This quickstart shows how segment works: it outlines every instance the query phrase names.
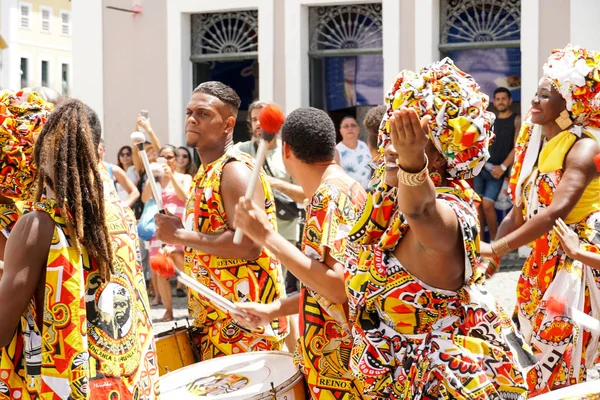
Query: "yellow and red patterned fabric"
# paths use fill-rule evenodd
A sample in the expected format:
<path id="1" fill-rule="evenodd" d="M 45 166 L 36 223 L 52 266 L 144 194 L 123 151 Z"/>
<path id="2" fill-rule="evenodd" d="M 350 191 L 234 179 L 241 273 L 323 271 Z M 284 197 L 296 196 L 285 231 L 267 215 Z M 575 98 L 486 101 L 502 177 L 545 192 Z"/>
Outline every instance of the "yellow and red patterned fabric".
<path id="1" fill-rule="evenodd" d="M 363 399 L 360 385 L 347 369 L 352 346 L 352 340 L 344 306 L 332 303 L 323 296 L 302 285 L 300 292 L 300 303 L 299 324 L 301 333 L 295 359 L 303 373 L 312 398 L 320 400 L 343 400 Z M 348 232 L 357 220 L 366 199 L 366 193 L 358 183 L 345 175 L 329 177 L 320 184 L 307 207 L 305 225 L 301 250 L 309 257 L 323 261 L 327 251 L 330 256 L 343 264 Z"/>
<path id="2" fill-rule="evenodd" d="M 516 312 L 523 336 L 530 345 L 539 362 L 529 373 L 527 379 L 532 395 L 539 395 L 548 391 L 582 382 L 585 378 L 587 369 L 600 362 L 599 341 L 598 336 L 574 322 L 569 316 L 548 313 L 547 302 L 550 297 L 555 297 L 565 302 L 566 307 L 572 307 L 600 319 L 600 272 L 566 256 L 554 231 L 550 231 L 532 243 L 532 252 L 525 262 L 517 286 L 517 303 Z M 560 169 L 544 172 L 533 166 L 528 174 L 523 169 L 526 157 L 539 128 L 528 122 L 523 127 L 517 141 L 515 159 L 511 179 L 512 190 L 519 183 L 521 196 L 518 203 L 522 205 L 524 220 L 528 220 L 549 206 L 562 178 L 562 162 Z M 581 249 L 594 252 L 600 252 L 599 228 L 600 224 L 600 207 L 580 206 L 585 194 L 569 215 L 583 215 L 577 218 L 567 218 L 567 224 L 579 235 Z M 586 188 L 587 197 L 594 195 L 599 198 L 598 177 Z M 539 137 L 544 147 L 550 144 L 557 136 L 547 142 Z M 582 208 L 583 214 L 574 211 Z M 561 153 L 570 150 L 566 147 Z"/>
<path id="3" fill-rule="evenodd" d="M 22 90 L 17 92 L 5 91 L 0 92 L 0 194 L 6 197 L 24 200 L 30 199 L 35 182 L 37 169 L 33 162 L 33 155 L 34 143 L 53 108 L 53 104 L 44 101 L 37 93 Z"/>
<path id="4" fill-rule="evenodd" d="M 404 107 L 413 108 L 420 117 L 430 115 L 429 132 L 431 141 L 447 161 L 447 173 L 451 179 L 468 179 L 478 174 L 489 157 L 488 147 L 495 136 L 491 130 L 496 116 L 487 110 L 489 100 L 472 77 L 456 67 L 451 59 L 446 58 L 421 69 L 419 73 L 408 70 L 401 71 L 386 95 L 385 102 L 387 109 L 379 129 L 378 146 L 381 154 L 391 140 L 389 133 L 389 120 L 394 110 Z M 376 169 L 380 174 L 383 169 Z M 380 164 L 385 161 L 381 157 Z"/>
<path id="5" fill-rule="evenodd" d="M 271 303 L 285 295 L 280 262 L 269 250 L 264 249 L 256 260 L 224 258 L 191 248 L 185 247 L 185 272 L 198 281 L 233 302 L 250 302 Z M 236 324 L 230 316 L 217 309 L 194 291 L 190 291 L 188 296 L 189 304 L 189 312 L 195 326 L 202 328 L 203 332 L 199 339 L 201 343 L 201 357 L 203 361 L 222 356 L 258 350 L 280 350 L 288 333 L 288 324 L 286 316 L 272 321 L 270 325 L 255 331 L 249 331 Z M 229 162 L 239 161 L 254 169 L 252 158 L 244 153 L 231 149 L 220 158 L 207 166 L 202 166 L 195 177 L 186 207 L 186 228 L 198 232 L 210 235 L 217 235 L 231 229 L 224 207 L 222 199 L 221 179 L 224 166 Z M 272 224 L 276 227 L 275 203 L 270 186 L 261 171 L 260 180 L 265 196 L 265 210 Z"/>
<path id="6" fill-rule="evenodd" d="M 18 219 L 21 213 L 16 204 L 12 203 L 7 204 L 0 204 L 0 232 L 7 237 L 12 230 Z"/>
<path id="7" fill-rule="evenodd" d="M 437 188 L 437 199 L 449 205 L 456 213 L 465 246 L 465 284 L 457 291 L 442 290 L 427 285 L 411 275 L 394 256 L 393 249 L 410 228 L 396 207 L 397 189 L 381 185 L 369 197 L 363 216 L 350 233 L 351 241 L 347 246 L 346 283 L 354 339 L 350 364 L 351 370 L 364 386 L 364 393 L 378 399 L 477 399 L 500 398 L 527 399 L 527 386 L 525 382 L 525 368 L 533 364 L 533 358 L 510 319 L 485 288 L 482 273 L 477 269 L 479 240 L 476 215 L 472 205 L 472 190 L 466 190 L 463 182 L 455 181 L 453 187 Z"/>
<path id="8" fill-rule="evenodd" d="M 114 251 L 113 265 L 116 270 L 108 281 L 102 283 L 94 260 L 89 257 L 84 249 L 80 255 L 73 245 L 63 218 L 54 200 L 50 199 L 34 204 L 33 209 L 47 213 L 56 223 L 46 269 L 46 299 L 43 305 L 31 304 L 23 317 L 10 345 L 6 348 L 0 363 L 0 398 L 45 399 L 155 399 L 159 396 L 158 374 L 148 302 L 137 243 L 135 218 L 131 210 L 121 207 L 113 188 L 111 196 L 105 198 L 107 223 Z M 43 312 L 43 325 L 40 330 L 35 321 L 38 308 Z M 106 193 L 108 173 L 101 170 Z"/>

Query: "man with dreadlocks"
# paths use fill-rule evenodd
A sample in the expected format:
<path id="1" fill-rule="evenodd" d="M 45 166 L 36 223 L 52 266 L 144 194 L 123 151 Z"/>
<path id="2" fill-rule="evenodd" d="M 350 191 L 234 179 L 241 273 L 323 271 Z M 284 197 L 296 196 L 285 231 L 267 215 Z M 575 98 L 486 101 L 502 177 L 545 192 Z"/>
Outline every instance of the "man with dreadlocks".
<path id="1" fill-rule="evenodd" d="M 97 145 L 100 135 L 100 126 L 96 114 L 78 100 L 67 100 L 52 113 L 37 140 L 35 148 L 35 163 L 38 167 L 37 191 L 31 212 L 21 217 L 14 227 L 6 243 L 4 274 L 0 286 L 0 347 L 14 343 L 14 334 L 22 334 L 24 378 L 4 369 L 0 375 L 0 398 L 107 398 L 115 392 L 123 399 L 155 399 L 158 395 L 158 378 L 152 341 L 153 334 L 148 314 L 149 308 L 136 246 L 135 219 L 130 211 L 120 207 L 115 191 L 105 193 L 106 171 L 98 170 Z M 30 315 L 25 328 L 22 315 Z"/>

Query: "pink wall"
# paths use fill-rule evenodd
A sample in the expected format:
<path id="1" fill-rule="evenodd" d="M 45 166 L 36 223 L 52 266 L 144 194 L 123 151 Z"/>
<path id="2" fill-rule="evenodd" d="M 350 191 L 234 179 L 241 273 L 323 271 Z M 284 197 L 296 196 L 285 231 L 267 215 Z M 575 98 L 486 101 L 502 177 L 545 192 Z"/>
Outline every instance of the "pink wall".
<path id="1" fill-rule="evenodd" d="M 129 137 L 134 130 L 136 117 L 141 109 L 148 109 L 153 128 L 165 145 L 168 139 L 167 90 L 167 79 L 166 0 L 140 0 L 144 14 L 133 17 L 130 13 L 107 9 L 106 5 L 130 9 L 132 0 L 104 0 L 103 22 L 104 30 L 104 134 L 106 145 L 106 161 L 116 162 L 117 151 L 122 145 L 131 144 Z M 177 146 L 182 143 L 172 143 Z"/>

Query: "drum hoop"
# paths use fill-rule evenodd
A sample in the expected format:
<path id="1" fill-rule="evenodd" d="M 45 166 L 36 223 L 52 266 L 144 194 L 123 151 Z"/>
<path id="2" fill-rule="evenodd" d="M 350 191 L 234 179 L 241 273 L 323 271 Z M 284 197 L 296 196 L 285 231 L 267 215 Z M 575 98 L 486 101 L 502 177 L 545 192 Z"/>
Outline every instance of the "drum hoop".
<path id="1" fill-rule="evenodd" d="M 175 336 L 180 333 L 185 333 L 191 330 L 191 327 L 181 326 L 180 327 L 176 327 L 170 328 L 170 329 L 160 333 L 154 335 L 155 340 L 158 340 L 166 338 L 170 336 Z"/>

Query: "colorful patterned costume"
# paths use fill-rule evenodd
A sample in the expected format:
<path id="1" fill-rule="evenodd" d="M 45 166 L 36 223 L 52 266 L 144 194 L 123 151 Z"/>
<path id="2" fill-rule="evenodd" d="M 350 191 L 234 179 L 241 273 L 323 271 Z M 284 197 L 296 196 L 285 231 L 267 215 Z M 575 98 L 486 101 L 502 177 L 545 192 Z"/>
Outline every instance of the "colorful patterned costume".
<path id="1" fill-rule="evenodd" d="M 600 319 L 600 272 L 566 256 L 554 231 L 550 231 L 532 243 L 532 252 L 525 262 L 517 287 L 517 313 L 521 331 L 540 362 L 529 372 L 528 381 L 533 394 L 538 395 L 544 392 L 584 381 L 587 369 L 600 362 L 599 337 L 575 323 L 571 318 L 561 315 L 549 315 L 546 307 L 548 299 L 553 296 L 565 300 L 567 305 Z M 524 182 L 522 192 L 523 217 L 526 221 L 549 206 L 562 177 L 562 169 L 544 172 L 535 167 Z M 600 252 L 600 178 L 595 178 L 586 189 L 583 199 L 593 197 L 597 199 L 592 208 L 583 207 L 586 211 L 583 216 L 569 215 L 565 222 L 580 236 L 582 250 Z M 529 122 L 523 128 L 517 142 L 516 162 L 513 171 L 513 182 L 519 177 L 526 149 L 531 143 L 532 126 Z M 562 138 L 559 134 L 543 146 L 549 146 Z M 569 148 L 552 152 L 552 157 L 557 157 L 559 152 L 564 154 Z M 581 199 L 574 209 L 582 208 Z"/>
<path id="2" fill-rule="evenodd" d="M 450 187 L 438 187 L 436 199 L 454 210 L 464 245 L 465 269 L 464 285 L 456 291 L 444 290 L 430 286 L 413 276 L 395 257 L 394 250 L 410 228 L 405 218 L 397 208 L 398 189 L 385 184 L 382 158 L 374 180 L 376 187 L 370 194 L 361 217 L 350 233 L 347 249 L 346 283 L 354 340 L 350 365 L 352 371 L 364 385 L 364 393 L 378 399 L 523 399 L 527 397 L 524 367 L 532 365 L 534 360 L 512 322 L 485 288 L 482 273 L 477 267 L 479 243 L 478 225 L 473 202 L 476 196 L 464 180 L 478 173 L 489 156 L 487 149 L 493 135 L 490 130 L 494 118 L 486 110 L 488 100 L 471 77 L 456 68 L 450 59 L 445 59 L 421 70 L 419 74 L 402 70 L 386 98 L 387 112 L 380 127 L 379 138 L 380 154 L 390 142 L 389 118 L 393 111 L 403 106 L 414 109 L 419 116 L 430 115 L 430 140 L 446 160 L 446 170 Z"/>
<path id="3" fill-rule="evenodd" d="M 33 161 L 33 145 L 54 106 L 44 101 L 38 94 L 31 92 L 26 93 L 22 90 L 18 92 L 4 91 L 0 93 L 0 194 L 10 198 L 25 200 L 31 197 L 35 184 L 37 169 Z"/>
<path id="4" fill-rule="evenodd" d="M 302 330 L 297 348 L 296 361 L 305 376 L 312 398 L 320 400 L 345 400 L 362 399 L 362 391 L 347 369 L 352 345 L 352 340 L 344 309 L 341 305 L 333 304 L 312 290 L 302 286 L 300 292 L 300 303 L 299 324 Z M 343 263 L 348 232 L 355 222 L 366 199 L 366 194 L 359 183 L 344 175 L 329 177 L 322 182 L 314 194 L 307 208 L 305 229 L 303 235 L 302 250 L 308 257 L 323 261 L 327 250 L 331 257 Z"/>
<path id="5" fill-rule="evenodd" d="M 361 221 L 353 230 L 350 240 L 357 239 L 347 247 L 347 289 L 354 331 L 353 351 L 350 364 L 353 372 L 364 385 L 365 393 L 381 399 L 435 399 L 442 398 L 465 399 L 509 398 L 526 399 L 526 386 L 519 362 L 527 363 L 529 354 L 523 348 L 523 342 L 509 318 L 485 288 L 481 272 L 476 270 L 478 241 L 476 213 L 462 188 L 438 188 L 438 201 L 444 201 L 454 210 L 459 221 L 465 245 L 465 285 L 455 292 L 431 287 L 411 275 L 395 258 L 393 250 L 410 227 L 396 208 L 396 190 L 382 185 L 370 196 Z M 384 234 L 377 228 L 391 217 L 393 222 Z"/>
<path id="6" fill-rule="evenodd" d="M 531 347 L 539 362 L 529 373 L 527 379 L 532 395 L 538 395 L 553 389 L 576 384 L 585 380 L 587 369 L 600 361 L 599 334 L 591 332 L 573 321 L 570 316 L 550 314 L 547 309 L 547 301 L 552 297 L 559 299 L 568 307 L 572 307 L 596 318 L 600 318 L 600 272 L 566 256 L 553 230 L 532 242 L 532 252 L 524 264 L 517 288 L 517 303 L 516 312 L 522 334 Z M 567 109 L 574 124 L 548 141 L 544 136 L 541 127 L 528 120 L 523 126 L 516 144 L 515 159 L 510 184 L 514 204 L 522 207 L 523 217 L 526 222 L 550 206 L 555 192 L 559 186 L 563 175 L 563 164 L 567 154 L 577 139 L 585 135 L 600 140 L 600 53 L 568 45 L 565 49 L 553 52 L 544 66 L 544 76 L 565 100 Z M 564 221 L 579 235 L 581 248 L 587 251 L 600 252 L 600 179 L 595 176 Z"/>
<path id="7" fill-rule="evenodd" d="M 115 272 L 107 282 L 101 282 L 95 263 L 84 250 L 80 255 L 70 243 L 71 239 L 60 211 L 53 199 L 34 204 L 34 210 L 46 212 L 56 223 L 46 270 L 46 300 L 43 306 L 43 324 L 41 331 L 36 322 L 36 310 L 42 308 L 32 303 L 22 318 L 20 326 L 2 358 L 0 366 L 0 398 L 45 399 L 71 398 L 76 399 L 111 399 L 113 395 L 121 399 L 153 399 L 158 397 L 158 375 L 147 296 L 136 244 L 137 238 L 135 219 L 131 211 L 120 206 L 113 186 L 105 200 L 107 222 L 115 254 L 113 261 Z M 107 172 L 101 170 L 106 190 L 112 184 Z"/>
<path id="8" fill-rule="evenodd" d="M 264 249 L 258 259 L 254 260 L 223 258 L 186 247 L 185 252 L 185 272 L 206 286 L 234 302 L 250 301 L 264 303 L 270 303 L 285 295 L 280 263 L 268 250 Z M 204 328 L 200 339 L 202 360 L 256 350 L 280 350 L 288 330 L 287 319 L 283 317 L 271 322 L 270 326 L 251 332 L 234 323 L 230 317 L 212 306 L 194 291 L 189 291 L 189 312 L 196 326 Z M 229 162 L 236 160 L 242 162 L 252 169 L 252 160 L 248 155 L 235 150 L 230 150 L 220 158 L 207 166 L 201 167 L 195 178 L 186 208 L 186 228 L 198 232 L 211 235 L 221 234 L 230 228 L 221 195 L 221 177 L 224 166 Z M 276 226 L 274 202 L 270 187 L 261 172 L 260 178 L 265 196 L 265 209 L 272 224 Z"/>

